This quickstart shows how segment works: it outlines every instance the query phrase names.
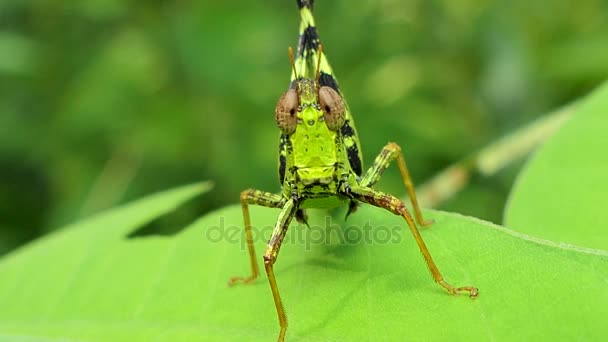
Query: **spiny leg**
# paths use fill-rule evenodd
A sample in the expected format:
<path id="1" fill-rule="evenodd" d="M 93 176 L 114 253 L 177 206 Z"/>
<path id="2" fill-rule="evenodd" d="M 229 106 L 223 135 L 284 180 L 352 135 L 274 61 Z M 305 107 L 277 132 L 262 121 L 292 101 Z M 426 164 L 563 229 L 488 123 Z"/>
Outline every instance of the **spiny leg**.
<path id="1" fill-rule="evenodd" d="M 249 189 L 241 192 L 240 199 L 242 207 L 244 226 L 248 249 L 251 267 L 251 275 L 247 277 L 233 277 L 229 280 L 228 285 L 231 286 L 238 282 L 249 283 L 256 279 L 259 273 L 256 258 L 253 238 L 248 207 L 249 204 L 253 204 L 267 207 L 280 208 L 284 205 L 284 201 L 280 194 L 274 194 L 253 189 Z"/>
<path id="2" fill-rule="evenodd" d="M 415 223 L 405 205 L 401 200 L 393 196 L 368 187 L 356 186 L 350 188 L 349 195 L 355 199 L 390 211 L 396 215 L 402 216 L 406 221 L 422 254 L 429 269 L 435 281 L 444 288 L 451 294 L 458 294 L 462 292 L 468 292 L 471 298 L 476 298 L 478 294 L 477 288 L 471 286 L 455 287 L 446 282 L 438 268 L 433 260 L 431 255 L 417 228 Z"/>
<path id="3" fill-rule="evenodd" d="M 287 325 L 287 319 L 279 292 L 274 273 L 273 266 L 276 261 L 278 253 L 290 223 L 295 214 L 297 207 L 294 200 L 290 199 L 283 208 L 280 214 L 264 254 L 264 263 L 274 300 L 280 325 L 280 333 L 277 341 L 284 341 Z"/>
<path id="4" fill-rule="evenodd" d="M 383 173 L 394 159 L 397 158 L 398 167 L 404 184 L 406 188 L 413 207 L 416 220 L 420 226 L 427 226 L 435 222 L 432 220 L 425 221 L 420 210 L 416 195 L 415 189 L 400 146 L 392 142 L 387 144 L 376 158 L 371 166 L 361 180 L 360 185 L 366 187 L 373 187 L 380 179 Z"/>

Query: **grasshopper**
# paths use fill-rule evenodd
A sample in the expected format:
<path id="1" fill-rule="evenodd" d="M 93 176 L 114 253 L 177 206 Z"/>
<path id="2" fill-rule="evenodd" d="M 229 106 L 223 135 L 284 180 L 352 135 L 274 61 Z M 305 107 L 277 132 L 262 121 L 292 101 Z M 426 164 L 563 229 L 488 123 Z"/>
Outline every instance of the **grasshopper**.
<path id="1" fill-rule="evenodd" d="M 301 16 L 298 46 L 295 59 L 292 48 L 288 49 L 292 70 L 289 90 L 280 97 L 275 109 L 275 121 L 280 131 L 279 146 L 279 177 L 283 190 L 278 194 L 252 189 L 244 190 L 240 196 L 244 220 L 244 226 L 250 260 L 251 274 L 246 277 L 232 277 L 228 284 L 251 283 L 259 275 L 248 206 L 257 205 L 281 209 L 279 216 L 263 256 L 265 269 L 272 293 L 280 325 L 279 342 L 284 340 L 288 323 L 273 269 L 283 240 L 293 218 L 301 222 L 306 222 L 305 208 L 330 208 L 348 204 L 347 216 L 355 211 L 359 203 L 367 203 L 387 210 L 405 220 L 421 252 L 434 280 L 451 294 L 468 293 L 471 298 L 477 297 L 479 291 L 473 286 L 455 287 L 446 282 L 431 256 L 406 205 L 396 197 L 373 188 L 389 165 L 395 159 L 413 207 L 415 219 L 420 226 L 431 225 L 433 221 L 424 219 L 418 204 L 414 187 L 401 148 L 395 143 L 390 143 L 385 146 L 367 171 L 363 172 L 361 149 L 352 115 L 341 93 L 334 75 L 322 48 L 312 14 L 313 0 L 296 0 Z"/>

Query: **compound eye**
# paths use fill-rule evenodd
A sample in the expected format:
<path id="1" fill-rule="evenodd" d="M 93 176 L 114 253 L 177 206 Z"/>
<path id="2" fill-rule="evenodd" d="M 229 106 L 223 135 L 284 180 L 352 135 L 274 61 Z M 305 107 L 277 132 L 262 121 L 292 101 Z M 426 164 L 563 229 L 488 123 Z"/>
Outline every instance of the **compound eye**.
<path id="1" fill-rule="evenodd" d="M 328 86 L 322 86 L 319 90 L 319 101 L 324 114 L 324 118 L 327 125 L 330 130 L 335 131 L 339 130 L 344 125 L 345 119 L 345 106 L 342 97 L 332 88 Z"/>
<path id="2" fill-rule="evenodd" d="M 297 119 L 298 95 L 295 89 L 291 89 L 284 93 L 281 97 L 278 102 L 275 109 L 275 119 L 278 127 L 283 133 L 287 134 L 291 134 L 295 131 L 297 123 Z"/>

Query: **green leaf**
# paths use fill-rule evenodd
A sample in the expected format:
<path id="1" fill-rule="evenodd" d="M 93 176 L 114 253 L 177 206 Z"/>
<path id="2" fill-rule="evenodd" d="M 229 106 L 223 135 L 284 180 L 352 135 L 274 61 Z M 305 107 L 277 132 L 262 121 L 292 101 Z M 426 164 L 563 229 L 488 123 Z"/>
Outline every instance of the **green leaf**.
<path id="1" fill-rule="evenodd" d="M 324 341 L 331 340 L 526 340 L 538 339 L 597 340 L 606 339 L 608 253 L 579 248 L 533 239 L 477 219 L 441 212 L 427 212 L 437 223 L 421 232 L 445 278 L 455 286 L 474 285 L 480 288 L 480 298 L 472 300 L 465 296 L 450 296 L 432 281 L 415 244 L 400 218 L 377 208 L 363 207 L 345 224 L 313 211 L 310 228 L 292 224 L 275 267 L 277 279 L 290 322 L 288 340 Z M 173 209 L 186 200 L 207 189 L 208 185 L 193 185 L 153 196 L 68 227 L 8 255 L 0 261 L 0 339 L 21 340 L 140 341 L 158 340 L 187 341 L 275 340 L 278 330 L 278 323 L 268 283 L 263 276 L 251 285 L 228 287 L 226 283 L 230 276 L 248 274 L 248 256 L 242 238 L 242 216 L 240 206 L 231 206 L 209 214 L 174 236 L 126 237 L 136 228 Z M 255 230 L 257 254 L 261 256 L 266 239 L 278 214 L 278 210 L 254 207 L 250 209 Z M 328 245 L 318 241 L 325 236 L 333 237 Z M 349 238 L 342 243 L 336 242 L 345 232 Z M 327 226 L 331 234 L 323 235 Z"/>
<path id="2" fill-rule="evenodd" d="M 528 234 L 555 241 L 559 241 L 586 247 L 608 250 L 608 215 L 606 209 L 606 194 L 608 194 L 608 139 L 606 135 L 608 131 L 608 82 L 583 101 L 574 115 L 536 154 L 527 164 L 519 176 L 511 194 L 505 214 L 505 222 L 506 226 Z"/>

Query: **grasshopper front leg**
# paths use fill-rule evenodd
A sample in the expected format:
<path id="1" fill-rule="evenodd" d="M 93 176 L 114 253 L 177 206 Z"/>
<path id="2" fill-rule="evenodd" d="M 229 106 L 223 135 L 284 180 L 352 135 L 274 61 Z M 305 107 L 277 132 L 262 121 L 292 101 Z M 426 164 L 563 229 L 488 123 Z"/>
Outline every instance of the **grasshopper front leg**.
<path id="1" fill-rule="evenodd" d="M 280 214 L 264 254 L 264 263 L 274 300 L 280 325 L 280 333 L 278 339 L 279 342 L 284 341 L 288 322 L 279 292 L 274 273 L 273 266 L 276 261 L 280 248 L 290 223 L 295 214 L 297 207 L 294 199 L 287 201 Z"/>
<path id="2" fill-rule="evenodd" d="M 393 160 L 397 159 L 398 166 L 404 185 L 406 188 L 414 210 L 414 214 L 419 225 L 424 227 L 430 225 L 435 221 L 431 220 L 424 220 L 417 199 L 415 189 L 400 146 L 392 142 L 387 144 L 376 158 L 374 162 L 360 181 L 360 185 L 366 187 L 372 187 L 378 182 L 385 171 Z"/>
<path id="3" fill-rule="evenodd" d="M 251 275 L 247 277 L 232 277 L 227 284 L 230 286 L 240 282 L 247 284 L 256 279 L 259 273 L 256 259 L 255 250 L 248 206 L 249 204 L 253 204 L 267 207 L 278 208 L 283 207 L 285 202 L 281 195 L 271 193 L 253 189 L 249 189 L 241 192 L 240 199 L 242 207 L 244 226 L 250 261 L 251 271 Z"/>
<path id="4" fill-rule="evenodd" d="M 455 295 L 463 292 L 468 293 L 470 298 L 476 298 L 478 295 L 478 289 L 472 286 L 454 287 L 444 280 L 443 276 L 436 265 L 412 218 L 403 201 L 393 196 L 368 187 L 358 186 L 351 186 L 348 190 L 347 195 L 354 199 L 379 207 L 386 209 L 396 215 L 402 216 L 408 225 L 415 240 L 435 281 L 451 294 Z"/>

